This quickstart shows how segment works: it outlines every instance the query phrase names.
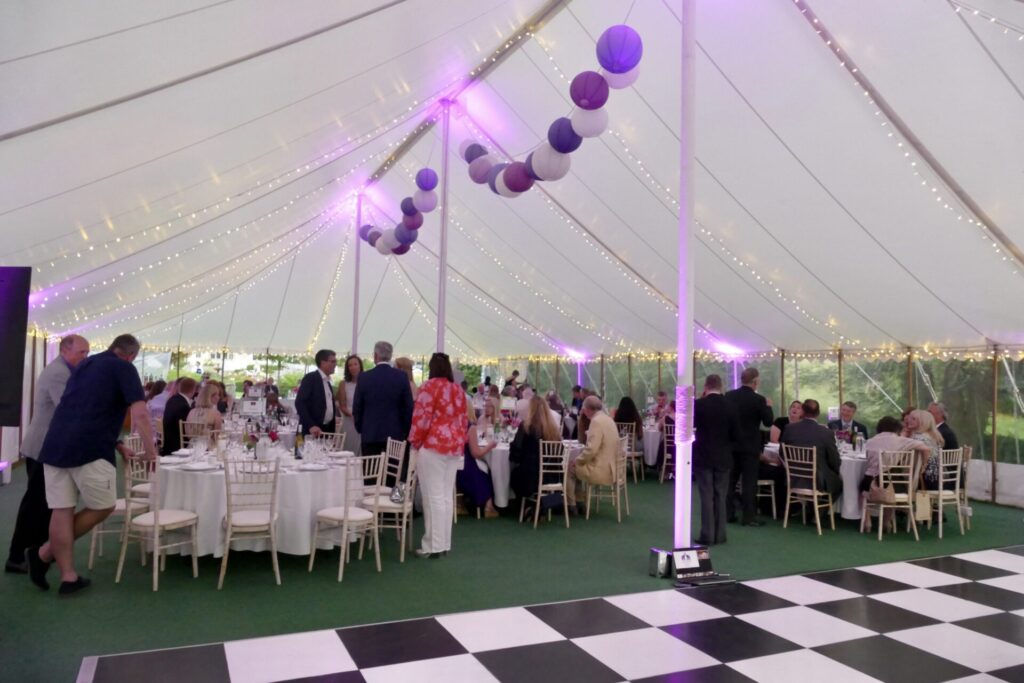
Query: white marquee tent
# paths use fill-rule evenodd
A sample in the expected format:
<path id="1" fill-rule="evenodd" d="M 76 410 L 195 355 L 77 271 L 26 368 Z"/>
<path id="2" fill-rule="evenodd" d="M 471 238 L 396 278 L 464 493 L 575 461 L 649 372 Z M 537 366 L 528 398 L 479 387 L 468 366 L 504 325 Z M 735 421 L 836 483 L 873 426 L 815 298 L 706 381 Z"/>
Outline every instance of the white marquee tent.
<path id="1" fill-rule="evenodd" d="M 451 97 L 448 349 L 465 359 L 577 351 L 588 354 L 675 349 L 680 117 L 679 0 L 411 0 L 281 3 L 268 1 L 10 2 L 0 6 L 0 265 L 33 265 L 32 324 L 51 337 L 74 330 L 98 341 L 131 331 L 151 347 L 305 352 L 322 344 L 344 351 L 352 338 L 357 193 L 377 170 L 363 202 L 363 222 L 391 227 L 420 167 L 440 168 L 442 126 L 422 126 L 439 113 L 441 97 Z M 1010 345 L 1023 344 L 1024 246 L 1024 3 L 1014 0 L 904 2 L 821 0 L 700 0 L 697 19 L 695 316 L 698 348 L 748 350 Z M 550 121 L 572 110 L 567 84 L 578 71 L 597 68 L 594 45 L 603 30 L 627 20 L 643 36 L 645 52 L 636 86 L 610 94 L 608 131 L 573 154 L 571 174 L 510 200 L 471 182 L 457 145 L 471 138 L 520 160 L 543 139 Z M 434 348 L 440 211 L 430 213 L 410 253 L 386 258 L 362 244 L 359 349 L 382 337 L 417 356 Z"/>

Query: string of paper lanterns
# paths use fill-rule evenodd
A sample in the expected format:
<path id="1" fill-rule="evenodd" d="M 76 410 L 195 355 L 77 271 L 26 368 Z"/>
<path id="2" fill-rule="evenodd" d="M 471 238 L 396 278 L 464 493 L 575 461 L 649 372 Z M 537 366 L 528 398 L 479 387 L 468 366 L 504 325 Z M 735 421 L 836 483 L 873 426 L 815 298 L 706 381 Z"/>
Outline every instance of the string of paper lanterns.
<path id="1" fill-rule="evenodd" d="M 642 40 L 635 30 L 623 23 L 606 29 L 596 43 L 596 56 L 602 68 L 601 72 L 589 70 L 578 73 L 570 83 L 570 97 L 576 106 L 569 116 L 557 118 L 548 128 L 547 139 L 526 156 L 525 161 L 505 162 L 478 143 L 471 140 L 464 141 L 459 150 L 460 155 L 468 164 L 469 177 L 475 183 L 488 185 L 492 192 L 506 198 L 514 198 L 529 190 L 536 181 L 554 181 L 565 177 L 571 169 L 571 153 L 579 149 L 584 139 L 600 136 L 608 127 L 608 114 L 604 108 L 611 90 L 630 87 L 637 80 L 643 49 Z"/>
<path id="2" fill-rule="evenodd" d="M 407 253 L 418 238 L 418 230 L 423 226 L 424 214 L 437 209 L 438 197 L 435 189 L 438 183 L 438 174 L 432 168 L 426 167 L 419 170 L 414 178 L 418 190 L 411 196 L 405 197 L 400 203 L 400 208 L 403 215 L 401 221 L 392 228 L 384 230 L 370 224 L 365 224 L 359 228 L 358 236 L 376 249 L 382 255 L 386 256 L 390 254 L 401 255 Z"/>

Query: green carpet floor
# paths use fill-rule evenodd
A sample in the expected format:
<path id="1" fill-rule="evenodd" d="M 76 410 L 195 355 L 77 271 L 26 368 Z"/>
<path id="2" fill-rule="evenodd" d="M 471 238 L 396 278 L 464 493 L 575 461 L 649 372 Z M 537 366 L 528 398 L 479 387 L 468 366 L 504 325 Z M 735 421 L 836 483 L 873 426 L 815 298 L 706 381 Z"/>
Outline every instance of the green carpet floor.
<path id="1" fill-rule="evenodd" d="M 275 587 L 268 554 L 233 553 L 223 591 L 216 591 L 218 560 L 202 558 L 199 579 L 192 579 L 187 558 L 171 557 L 156 594 L 151 591 L 149 571 L 130 561 L 121 584 L 115 585 L 116 543 L 110 543 L 90 575 L 95 584 L 85 594 L 66 599 L 35 589 L 25 576 L 5 574 L 0 580 L 0 651 L 5 652 L 0 679 L 14 681 L 73 681 L 83 656 L 162 648 L 433 615 L 442 613 L 565 600 L 669 588 L 671 583 L 647 576 L 649 547 L 670 545 L 672 487 L 650 479 L 630 488 L 631 516 L 619 526 L 610 507 L 588 521 L 576 518 L 568 531 L 561 522 L 543 523 L 536 531 L 511 517 L 489 520 L 461 518 L 453 533 L 455 549 L 447 559 L 424 560 L 411 556 L 399 565 L 395 536 L 384 537 L 382 574 L 376 574 L 371 557 L 349 565 L 343 584 L 336 583 L 337 552 L 320 552 L 314 573 L 306 573 L 307 557 L 281 555 L 282 586 Z M 935 531 L 923 533 L 920 543 L 902 532 L 879 543 L 874 536 L 859 535 L 853 522 L 841 522 L 837 531 L 818 538 L 813 526 L 782 529 L 780 521 L 755 529 L 730 525 L 728 543 L 713 550 L 714 567 L 741 580 L 948 554 L 1024 543 L 1022 510 L 974 503 L 973 530 L 963 537 L 951 530 L 941 542 Z M 0 488 L 0 542 L 6 550 L 24 486 L 24 468 L 17 469 L 13 485 Z M 78 542 L 76 560 L 84 571 L 88 543 Z M 417 519 L 417 540 L 422 532 L 422 519 Z"/>

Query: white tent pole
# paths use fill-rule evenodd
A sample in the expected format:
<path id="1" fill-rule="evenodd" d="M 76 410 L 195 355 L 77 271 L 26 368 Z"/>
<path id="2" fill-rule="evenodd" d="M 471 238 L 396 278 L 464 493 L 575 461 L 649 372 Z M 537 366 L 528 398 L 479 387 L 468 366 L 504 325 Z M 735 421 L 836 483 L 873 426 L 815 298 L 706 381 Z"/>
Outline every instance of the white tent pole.
<path id="1" fill-rule="evenodd" d="M 363 195 L 361 191 L 357 196 L 356 225 L 357 236 L 355 240 L 355 261 L 353 295 L 353 308 L 351 354 L 357 354 L 359 323 L 359 296 L 360 274 L 360 259 L 362 239 L 358 237 L 358 231 L 361 227 L 362 223 L 362 207 Z"/>
<path id="2" fill-rule="evenodd" d="M 445 98 L 442 102 L 442 121 L 441 180 L 441 222 L 439 252 L 438 296 L 437 313 L 438 317 L 436 350 L 444 353 L 446 323 L 445 319 L 447 268 L 448 235 L 449 171 L 449 149 L 450 115 L 451 101 Z"/>
<path id="3" fill-rule="evenodd" d="M 691 495 L 692 416 L 694 395 L 692 358 L 693 346 L 693 212 L 694 208 L 693 181 L 695 106 L 694 108 L 696 45 L 694 29 L 696 0 L 682 0 L 681 30 L 682 36 L 680 161 L 680 204 L 678 266 L 677 380 L 676 385 L 675 477 L 674 548 L 685 548 L 691 546 Z"/>

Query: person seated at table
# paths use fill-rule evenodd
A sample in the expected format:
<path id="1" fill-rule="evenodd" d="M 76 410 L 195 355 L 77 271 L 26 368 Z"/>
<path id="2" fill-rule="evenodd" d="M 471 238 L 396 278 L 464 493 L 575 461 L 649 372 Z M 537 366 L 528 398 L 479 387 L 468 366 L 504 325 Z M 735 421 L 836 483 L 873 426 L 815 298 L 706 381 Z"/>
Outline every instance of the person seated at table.
<path id="1" fill-rule="evenodd" d="M 483 412 L 481 416 L 478 420 L 478 424 L 487 426 L 493 429 L 498 423 L 500 416 L 500 404 L 497 399 L 489 398 L 483 403 Z"/>
<path id="2" fill-rule="evenodd" d="M 242 397 L 245 398 L 250 397 L 252 391 L 255 383 L 251 380 L 247 379 L 243 381 L 242 390 Z"/>
<path id="3" fill-rule="evenodd" d="M 817 491 L 830 493 L 834 501 L 842 489 L 842 479 L 840 473 L 840 458 L 833 434 L 829 429 L 817 422 L 820 412 L 820 406 L 817 400 L 807 399 L 802 404 L 803 418 L 798 422 L 788 425 L 781 439 L 783 445 L 807 447 L 816 447 L 817 481 L 814 486 Z"/>
<path id="4" fill-rule="evenodd" d="M 787 425 L 798 422 L 802 419 L 803 415 L 802 408 L 802 402 L 798 400 L 791 401 L 788 411 L 788 416 L 781 416 L 775 419 L 769 433 L 769 443 L 779 443 L 782 435 Z"/>
<path id="5" fill-rule="evenodd" d="M 189 411 L 186 421 L 192 423 L 202 423 L 214 430 L 222 429 L 223 419 L 217 407 L 221 394 L 221 390 L 219 386 L 213 383 L 209 383 L 204 386 L 195 402 L 194 407 Z"/>
<path id="6" fill-rule="evenodd" d="M 902 427 L 899 419 L 889 416 L 885 416 L 879 420 L 876 426 L 876 435 L 865 441 L 866 467 L 858 489 L 863 493 L 868 492 L 872 481 L 877 481 L 880 468 L 880 456 L 882 452 L 911 451 L 917 451 L 922 459 L 928 457 L 932 451 L 930 445 L 920 440 L 901 435 Z"/>
<path id="7" fill-rule="evenodd" d="M 280 401 L 278 394 L 271 392 L 266 395 L 266 415 L 276 420 L 281 421 L 288 417 L 292 414 L 292 410 Z"/>
<path id="8" fill-rule="evenodd" d="M 670 411 L 674 416 L 674 406 L 670 406 L 668 401 L 667 392 L 663 391 L 658 391 L 656 397 L 656 403 L 652 408 L 656 421 L 663 422 L 666 416 Z"/>
<path id="9" fill-rule="evenodd" d="M 516 389 L 521 392 L 521 396 L 516 403 L 515 413 L 521 420 L 524 419 L 528 410 L 531 400 L 535 394 L 534 389 L 527 383 L 525 383 Z"/>
<path id="10" fill-rule="evenodd" d="M 464 466 L 456 474 L 456 487 L 463 495 L 467 510 L 483 509 L 485 518 L 497 518 L 499 514 L 493 503 L 494 490 L 492 480 L 485 463 L 481 463 L 481 459 L 493 450 L 497 445 L 493 438 L 481 445 L 476 426 L 471 424 L 468 430 L 466 443 L 464 451 Z"/>
<path id="11" fill-rule="evenodd" d="M 537 493 L 540 466 L 540 440 L 559 441 L 560 436 L 556 427 L 549 418 L 547 406 L 539 396 L 533 396 L 525 420 L 521 424 L 511 445 L 509 459 L 516 467 L 512 469 L 510 477 L 511 488 L 520 499 Z"/>
<path id="12" fill-rule="evenodd" d="M 936 427 L 934 417 L 926 410 L 915 409 L 906 416 L 904 423 L 903 435 L 927 445 L 928 449 L 928 456 L 921 475 L 921 479 L 924 489 L 937 491 L 940 473 L 941 451 L 944 446 L 944 440 Z"/>
<path id="13" fill-rule="evenodd" d="M 212 381 L 220 390 L 220 398 L 217 404 L 217 410 L 223 415 L 229 414 L 233 410 L 234 397 L 227 392 L 225 384 L 220 381 Z"/>
<path id="14" fill-rule="evenodd" d="M 853 444 L 853 438 L 855 433 L 860 433 L 865 440 L 868 436 L 866 426 L 854 420 L 854 417 L 857 411 L 857 405 L 851 401 L 845 401 L 840 408 L 840 419 L 828 422 L 828 428 L 834 432 L 840 433 L 842 439 Z"/>
<path id="15" fill-rule="evenodd" d="M 582 453 L 568 465 L 565 485 L 567 502 L 571 511 L 576 504 L 576 483 L 587 485 L 611 485 L 614 481 L 616 459 L 620 451 L 620 445 L 617 427 L 611 417 L 604 412 L 601 399 L 596 396 L 588 396 L 584 402 L 580 417 L 586 416 L 588 420 L 587 441 Z M 582 504 L 577 508 L 577 512 L 582 512 Z"/>
<path id="16" fill-rule="evenodd" d="M 633 436 L 634 440 L 642 438 L 644 426 L 642 417 L 632 398 L 628 396 L 623 396 L 620 401 L 612 416 L 617 424 L 634 424 L 634 430 Z M 636 442 L 629 445 L 631 451 L 637 451 Z"/>
<path id="17" fill-rule="evenodd" d="M 949 426 L 946 421 L 948 416 L 946 407 L 941 403 L 933 402 L 928 405 L 927 410 L 933 417 L 936 423 L 937 431 L 942 435 L 944 442 L 943 449 L 957 449 L 961 447 L 955 433 Z"/>
<path id="18" fill-rule="evenodd" d="M 550 409 L 554 411 L 560 416 L 565 413 L 565 405 L 556 391 L 552 389 L 545 394 L 545 399 L 547 402 Z"/>

